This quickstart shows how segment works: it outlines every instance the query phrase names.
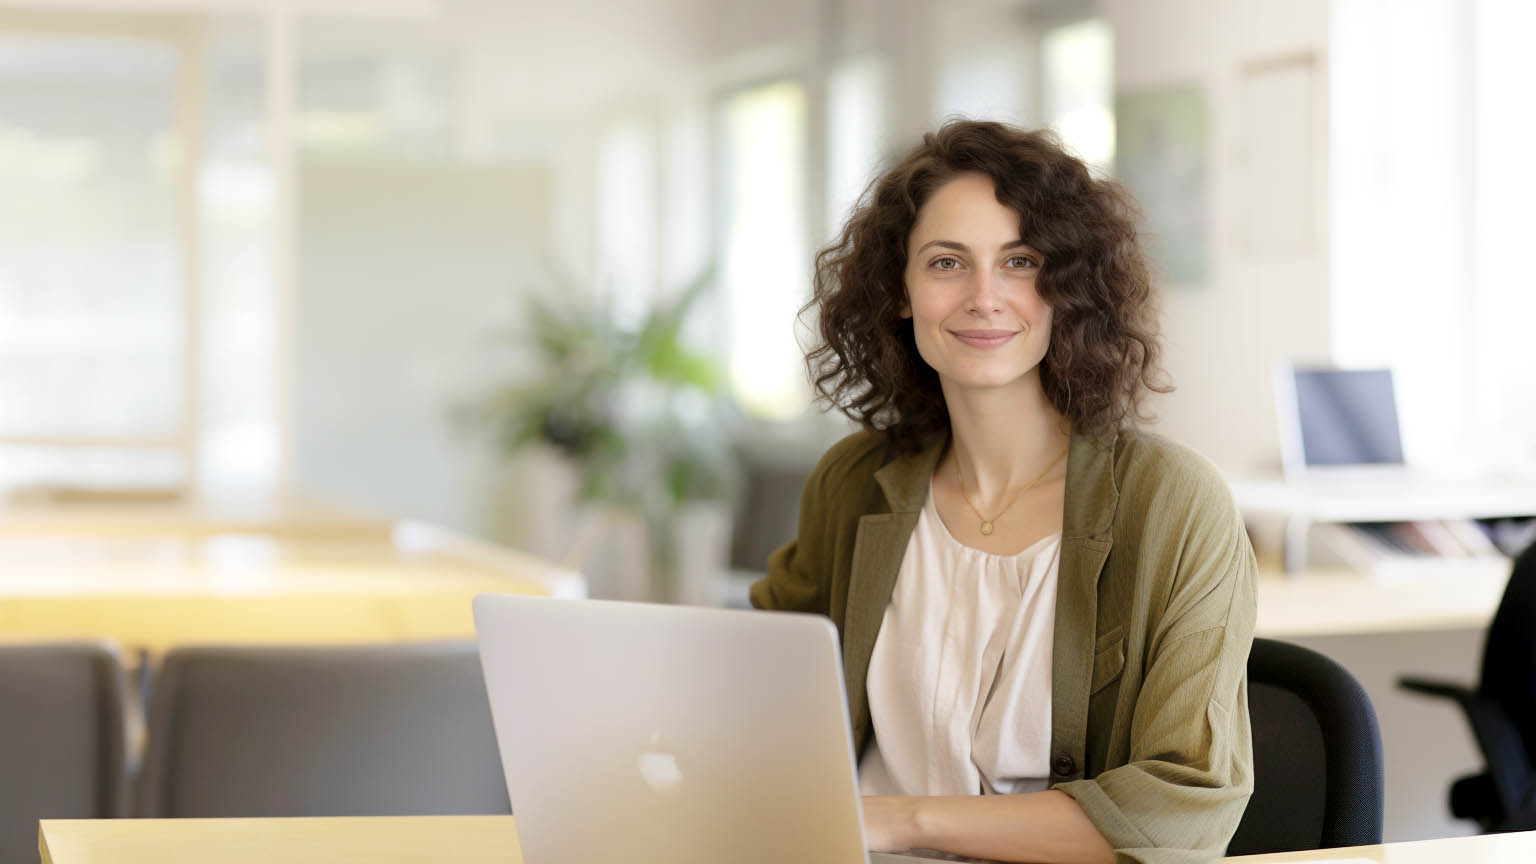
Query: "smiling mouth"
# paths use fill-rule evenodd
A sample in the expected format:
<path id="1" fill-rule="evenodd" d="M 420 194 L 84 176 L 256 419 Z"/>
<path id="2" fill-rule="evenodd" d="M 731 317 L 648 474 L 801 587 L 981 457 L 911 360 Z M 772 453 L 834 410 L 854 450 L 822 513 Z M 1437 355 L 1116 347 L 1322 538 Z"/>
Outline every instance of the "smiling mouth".
<path id="1" fill-rule="evenodd" d="M 954 337 L 963 343 L 973 347 L 984 348 L 994 348 L 1005 344 L 1018 335 L 1017 331 L 1001 330 L 979 330 L 960 330 L 950 331 Z"/>

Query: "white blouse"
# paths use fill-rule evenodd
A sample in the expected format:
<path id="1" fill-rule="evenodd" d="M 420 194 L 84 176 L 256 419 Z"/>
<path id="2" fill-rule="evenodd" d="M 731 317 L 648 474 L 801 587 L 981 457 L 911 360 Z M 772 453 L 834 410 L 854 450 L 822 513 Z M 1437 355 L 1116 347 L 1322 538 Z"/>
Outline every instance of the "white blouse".
<path id="1" fill-rule="evenodd" d="M 866 684 L 875 735 L 860 763 L 860 791 L 866 795 L 965 795 L 1040 791 L 1048 786 L 1051 736 L 1051 670 L 1060 532 L 1047 536 L 1016 555 L 995 555 L 963 545 L 952 536 L 937 513 L 931 487 L 927 501 L 909 541 L 870 661 Z"/>

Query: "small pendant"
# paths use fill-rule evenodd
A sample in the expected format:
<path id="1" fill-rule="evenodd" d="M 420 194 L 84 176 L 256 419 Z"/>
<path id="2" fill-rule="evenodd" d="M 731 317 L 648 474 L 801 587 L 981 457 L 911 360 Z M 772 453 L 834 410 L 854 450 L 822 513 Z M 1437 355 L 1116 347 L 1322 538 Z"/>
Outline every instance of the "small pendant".
<path id="1" fill-rule="evenodd" d="M 992 534 L 994 529 L 993 523 L 990 521 L 982 521 L 980 525 L 980 533 L 985 536 Z"/>

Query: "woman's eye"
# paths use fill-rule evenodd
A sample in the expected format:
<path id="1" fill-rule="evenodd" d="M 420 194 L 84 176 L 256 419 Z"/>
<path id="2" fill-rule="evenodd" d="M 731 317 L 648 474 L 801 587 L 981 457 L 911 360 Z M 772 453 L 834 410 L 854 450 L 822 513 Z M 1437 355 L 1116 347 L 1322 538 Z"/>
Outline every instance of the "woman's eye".
<path id="1" fill-rule="evenodd" d="M 1034 259 L 1027 256 L 1017 255 L 1019 256 L 1011 256 L 1006 263 L 1008 267 L 1016 269 L 1035 269 L 1038 265 Z"/>
<path id="2" fill-rule="evenodd" d="M 942 257 L 933 261 L 931 265 L 937 269 L 942 270 L 954 270 L 960 268 L 960 262 L 956 259 L 952 257 Z"/>

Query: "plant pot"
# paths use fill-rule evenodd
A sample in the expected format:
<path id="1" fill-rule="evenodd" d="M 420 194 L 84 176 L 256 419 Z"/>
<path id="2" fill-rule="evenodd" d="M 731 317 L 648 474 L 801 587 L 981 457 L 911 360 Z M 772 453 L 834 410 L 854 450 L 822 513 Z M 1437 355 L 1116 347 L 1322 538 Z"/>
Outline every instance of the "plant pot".
<path id="1" fill-rule="evenodd" d="M 580 503 L 578 499 L 582 480 L 580 465 L 557 450 L 547 446 L 530 446 L 518 452 L 514 458 L 501 496 L 505 499 L 501 506 L 514 530 L 509 532 L 518 548 L 545 559 L 565 563 L 580 526 Z"/>
<path id="2" fill-rule="evenodd" d="M 710 501 L 684 502 L 674 514 L 670 535 L 672 546 L 672 597 L 676 602 L 689 605 L 717 606 L 722 604 L 728 575 L 732 528 L 731 509 L 724 502 Z"/>

